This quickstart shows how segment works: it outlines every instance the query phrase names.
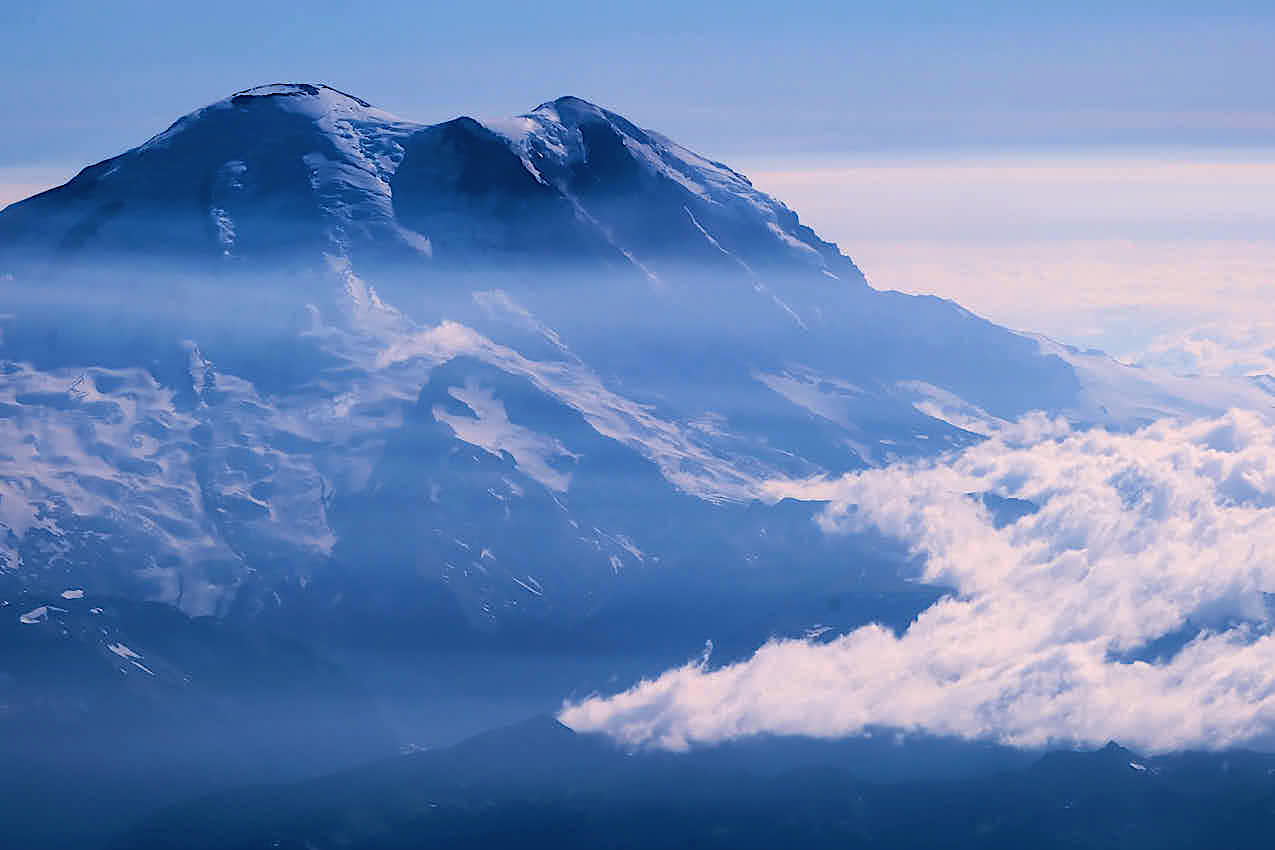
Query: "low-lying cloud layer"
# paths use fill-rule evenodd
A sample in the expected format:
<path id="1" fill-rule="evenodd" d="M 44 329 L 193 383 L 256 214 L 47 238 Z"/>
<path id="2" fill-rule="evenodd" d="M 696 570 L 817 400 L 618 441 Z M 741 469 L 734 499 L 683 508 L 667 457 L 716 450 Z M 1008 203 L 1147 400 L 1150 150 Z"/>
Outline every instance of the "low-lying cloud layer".
<path id="1" fill-rule="evenodd" d="M 1236 376 L 1275 375 L 1275 321 L 1249 321 L 1245 322 L 1216 322 L 1176 334 L 1163 335 L 1154 340 L 1134 359 L 1141 365 L 1184 375 L 1219 375 Z"/>
<path id="2" fill-rule="evenodd" d="M 1185 335 L 1204 323 L 1240 323 L 1271 315 L 1269 292 L 1275 273 L 1275 161 L 1264 153 L 1201 149 L 1193 152 L 1145 151 L 1135 156 L 1097 153 L 964 155 L 938 153 L 930 157 L 833 156 L 733 162 L 761 188 L 788 202 L 818 233 L 843 245 L 876 287 L 938 294 L 996 322 L 1084 347 L 1094 347 L 1136 359 L 1157 337 Z M 1200 362 L 1198 372 L 1214 368 L 1209 362 Z M 1161 362 L 1176 369 L 1180 359 Z"/>
<path id="3" fill-rule="evenodd" d="M 1268 592 L 1275 590 L 1275 432 L 1257 415 L 1235 411 L 1220 419 L 1183 424 L 1159 423 L 1132 434 L 1072 430 L 1062 422 L 1033 417 L 1002 429 L 985 442 L 941 461 L 873 469 L 836 480 L 780 481 L 769 484 L 769 496 L 828 501 L 819 521 L 830 534 L 875 528 L 910 542 L 924 559 L 922 580 L 952 586 L 954 594 L 928 609 L 900 636 L 878 626 L 864 627 L 827 642 L 776 639 L 745 661 L 716 669 L 701 659 L 617 695 L 565 706 L 561 718 L 574 729 L 604 731 L 630 744 L 677 748 L 759 733 L 847 736 L 878 725 L 1029 746 L 1071 742 L 1098 743 L 1111 738 L 1148 750 L 1257 744 L 1275 734 L 1275 639 L 1269 628 Z M 1001 528 L 973 492 L 1030 500 L 1039 510 Z"/>

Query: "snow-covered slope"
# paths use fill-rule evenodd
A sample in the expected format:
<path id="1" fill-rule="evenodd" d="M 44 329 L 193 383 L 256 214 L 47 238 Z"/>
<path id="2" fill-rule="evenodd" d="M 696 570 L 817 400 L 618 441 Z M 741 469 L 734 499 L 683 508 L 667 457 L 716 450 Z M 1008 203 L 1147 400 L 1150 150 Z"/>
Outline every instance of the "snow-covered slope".
<path id="1" fill-rule="evenodd" d="M 814 559 L 805 520 L 762 504 L 767 479 L 830 473 L 958 447 L 976 439 L 978 417 L 1009 419 L 1034 409 L 1112 425 L 1210 407 L 1198 392 L 999 328 L 944 300 L 872 290 L 850 259 L 738 173 L 589 102 L 564 96 L 515 119 L 414 124 L 326 86 L 281 83 L 248 90 L 189 114 L 139 147 L 85 169 L 68 183 L 0 211 L 4 370 L 0 394 L 0 593 L 22 613 L 48 604 L 68 584 L 107 594 L 162 601 L 194 614 L 387 618 L 411 609 L 376 588 L 428 586 L 459 620 L 487 628 L 509 619 L 585 616 L 632 576 L 669 564 L 787 566 Z M 1122 407 L 1100 400 L 1100 387 L 1138 384 L 1147 401 L 1120 389 Z M 1237 397 L 1258 405 L 1264 393 L 1251 386 Z"/>
<path id="2" fill-rule="evenodd" d="M 1123 427 L 1168 418 L 1206 418 L 1231 409 L 1257 410 L 1275 416 L 1275 385 L 1268 376 L 1240 377 L 1187 377 L 1121 363 L 1099 351 L 1077 349 L 1045 338 L 1039 338 L 1042 351 L 1059 357 L 1075 370 L 1083 389 L 1076 406 L 1067 411 L 1074 419 L 1115 427 Z"/>
<path id="3" fill-rule="evenodd" d="M 243 92 L 187 115 L 139 147 L 84 169 L 69 183 L 7 208 L 0 226 L 7 256 L 37 272 L 54 262 L 155 262 L 174 257 L 185 263 L 292 258 L 306 250 L 337 248 L 352 240 L 373 238 L 424 246 L 418 235 L 396 232 L 387 181 L 402 155 L 401 140 L 419 128 L 332 89 L 305 85 L 274 85 Z"/>

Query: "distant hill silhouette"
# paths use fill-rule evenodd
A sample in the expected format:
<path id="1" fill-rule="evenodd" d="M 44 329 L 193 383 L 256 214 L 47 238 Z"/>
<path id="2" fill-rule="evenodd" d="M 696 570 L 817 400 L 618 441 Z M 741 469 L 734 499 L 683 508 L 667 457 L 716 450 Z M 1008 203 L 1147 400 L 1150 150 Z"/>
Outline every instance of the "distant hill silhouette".
<path id="1" fill-rule="evenodd" d="M 714 749 L 683 754 L 621 752 L 604 740 L 577 735 L 546 716 L 480 735 L 450 749 L 413 755 L 299 785 L 244 789 L 176 807 L 119 838 L 111 847 L 123 850 L 174 848 L 345 848 L 504 847 L 711 848 L 836 847 L 889 848 L 1186 848 L 1263 846 L 1275 828 L 1275 755 L 1228 753 L 1143 757 L 1113 743 L 1097 751 L 1050 752 L 1029 764 L 958 779 L 873 783 L 839 763 L 836 743 L 802 765 L 775 769 L 775 743 L 755 745 L 747 759 L 724 759 Z"/>

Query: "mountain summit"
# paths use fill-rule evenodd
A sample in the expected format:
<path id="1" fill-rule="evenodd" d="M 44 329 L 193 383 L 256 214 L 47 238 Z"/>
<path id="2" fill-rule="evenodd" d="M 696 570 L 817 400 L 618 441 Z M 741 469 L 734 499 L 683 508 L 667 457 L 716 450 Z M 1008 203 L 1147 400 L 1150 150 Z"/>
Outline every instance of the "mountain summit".
<path id="1" fill-rule="evenodd" d="M 681 263 L 723 268 L 805 267 L 861 283 L 853 263 L 799 222 L 795 214 L 728 169 L 580 98 L 562 97 L 514 119 L 482 122 L 464 117 L 429 126 L 405 121 L 329 86 L 294 83 L 253 87 L 185 116 L 139 147 L 85 169 L 67 184 L 7 208 L 0 222 L 5 261 L 36 263 L 175 257 L 225 263 L 270 260 L 304 263 L 320 251 L 358 259 L 408 261 L 415 255 L 452 267 L 524 260 L 623 266 L 653 278 Z"/>

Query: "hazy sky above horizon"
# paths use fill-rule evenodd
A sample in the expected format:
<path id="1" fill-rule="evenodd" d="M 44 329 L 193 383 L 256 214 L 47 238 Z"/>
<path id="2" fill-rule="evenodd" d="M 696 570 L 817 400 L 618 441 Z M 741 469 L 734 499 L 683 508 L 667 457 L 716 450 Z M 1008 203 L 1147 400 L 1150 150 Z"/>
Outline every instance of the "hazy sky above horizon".
<path id="1" fill-rule="evenodd" d="M 788 202 L 818 232 L 841 243 L 877 288 L 939 294 L 1001 324 L 1185 372 L 1275 372 L 1275 316 L 1270 295 L 1275 288 L 1275 152 L 1212 150 L 1173 153 L 1120 151 L 1010 155 L 856 156 L 745 160 L 742 165 L 758 186 Z M 1207 358 L 1198 348 L 1190 339 L 1203 333 L 1213 342 Z"/>
<path id="2" fill-rule="evenodd" d="M 325 82 L 419 121 L 439 121 L 461 114 L 510 115 L 567 92 L 607 105 L 697 148 L 723 155 L 773 155 L 862 150 L 1106 146 L 1258 146 L 1275 140 L 1275 6 L 1234 0 L 1054 4 L 910 2 L 891 4 L 848 2 L 689 4 L 660 0 L 607 7 L 581 0 L 551 0 L 538 4 L 378 4 L 376 10 L 323 0 L 297 7 L 231 0 L 216 4 L 91 3 L 86 0 L 50 0 L 36 4 L 11 4 L 0 23 L 6 37 L 0 55 L 0 115 L 21 116 L 21 131 L 0 137 L 0 167 L 93 162 L 131 146 L 192 109 L 243 88 L 275 81 Z"/>
<path id="3" fill-rule="evenodd" d="M 1260 2 L 1074 2 L 1062 8 L 1031 8 L 1019 3 L 803 3 L 781 9 L 769 3 L 681 4 L 661 0 L 611 9 L 573 0 L 535 4 L 380 4 L 377 12 L 322 0 L 297 10 L 232 0 L 214 6 L 123 1 L 106 6 L 79 0 L 57 0 L 5 10 L 0 115 L 21 116 L 20 131 L 0 134 L 0 206 L 63 181 L 81 167 L 136 145 L 186 112 L 245 87 L 278 80 L 324 81 L 415 120 L 514 114 L 562 93 L 580 94 L 741 169 L 857 260 L 876 286 L 945 295 L 999 322 L 1135 357 L 1162 336 L 1271 314 L 1262 295 L 1275 281 L 1275 86 L 1275 6 Z"/>

